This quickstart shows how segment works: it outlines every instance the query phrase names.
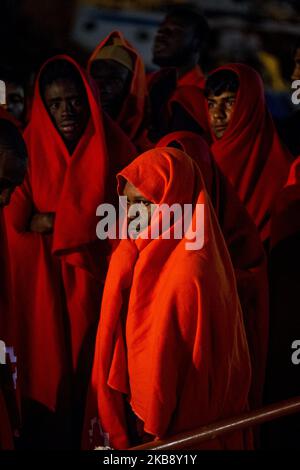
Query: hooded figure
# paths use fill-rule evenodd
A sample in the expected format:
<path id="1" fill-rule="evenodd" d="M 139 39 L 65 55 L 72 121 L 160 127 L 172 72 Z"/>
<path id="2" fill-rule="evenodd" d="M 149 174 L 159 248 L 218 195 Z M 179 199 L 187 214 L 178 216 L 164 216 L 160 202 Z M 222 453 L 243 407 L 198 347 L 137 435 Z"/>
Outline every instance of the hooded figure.
<path id="1" fill-rule="evenodd" d="M 110 126 L 110 121 L 103 122 L 99 103 L 84 73 L 74 60 L 66 56 L 55 56 L 42 67 L 37 79 L 30 123 L 24 133 L 29 155 L 29 168 L 24 184 L 16 191 L 7 214 L 12 265 L 14 310 L 19 324 L 17 346 L 20 359 L 20 381 L 22 396 L 24 400 L 24 439 L 29 441 L 24 446 L 64 448 L 74 445 L 71 428 L 80 434 L 80 416 L 85 396 L 85 390 L 88 379 L 101 298 L 102 285 L 106 272 L 106 259 L 108 247 L 96 238 L 96 208 L 104 201 L 114 199 L 110 184 L 111 175 L 132 159 L 131 144 L 123 133 Z M 111 147 L 106 129 L 114 136 Z"/>
<path id="2" fill-rule="evenodd" d="M 164 438 L 233 416 L 246 410 L 250 383 L 250 359 L 233 269 L 230 258 L 199 169 L 194 161 L 180 150 L 168 148 L 156 148 L 143 154 L 118 175 L 119 194 L 127 194 L 129 205 L 134 199 L 132 189 L 146 208 L 150 202 L 156 205 L 151 221 L 154 227 L 159 228 L 157 236 L 150 238 L 150 226 L 144 228 L 136 239 L 122 239 L 112 256 L 106 281 L 97 336 L 94 363 L 88 399 L 84 435 L 84 446 L 109 445 L 115 449 L 123 449 L 139 442 L 139 437 Z M 192 217 L 182 239 L 174 237 L 175 231 L 184 219 L 180 214 L 172 219 L 169 229 L 161 229 L 158 207 L 169 207 L 175 203 L 179 205 L 190 204 Z M 224 449 L 243 449 L 246 445 L 242 431 L 203 444 L 205 448 Z M 186 243 L 203 230 L 204 234 L 203 247 L 191 250 Z M 192 236 L 190 231 L 197 223 L 199 207 L 204 207 L 204 225 L 198 221 L 198 229 Z M 167 230 L 171 238 L 164 238 Z"/>
<path id="3" fill-rule="evenodd" d="M 212 153 L 220 169 L 229 180 L 254 221 L 258 229 L 263 243 L 270 238 L 270 218 L 272 206 L 277 195 L 285 183 L 287 178 L 291 161 L 291 156 L 281 143 L 266 105 L 265 101 L 263 83 L 257 72 L 249 66 L 242 64 L 228 64 L 212 71 L 207 79 L 205 93 L 208 101 L 207 112 L 207 118 L 210 125 L 213 142 L 211 146 Z M 230 79 L 224 78 L 224 72 L 230 72 Z"/>
<path id="4" fill-rule="evenodd" d="M 111 33 L 98 45 L 89 59 L 87 68 L 88 72 L 94 79 L 98 87 L 100 95 L 101 106 L 122 129 L 139 150 L 146 150 L 150 144 L 147 139 L 147 130 L 145 129 L 147 117 L 147 86 L 144 65 L 140 56 L 136 50 L 124 37 L 121 32 L 116 31 Z"/>

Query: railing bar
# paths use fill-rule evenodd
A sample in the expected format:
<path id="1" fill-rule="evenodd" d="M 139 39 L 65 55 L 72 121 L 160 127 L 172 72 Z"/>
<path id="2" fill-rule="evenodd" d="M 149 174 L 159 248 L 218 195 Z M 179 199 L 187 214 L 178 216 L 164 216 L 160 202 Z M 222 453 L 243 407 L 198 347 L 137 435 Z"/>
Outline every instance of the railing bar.
<path id="1" fill-rule="evenodd" d="M 300 397 L 295 397 L 295 398 L 267 406 L 260 409 L 243 414 L 237 417 L 224 420 L 218 423 L 214 423 L 194 431 L 182 433 L 167 440 L 159 440 L 131 448 L 128 450 L 153 450 L 170 449 L 174 450 L 197 445 L 203 441 L 212 439 L 233 431 L 244 429 L 250 427 L 298 412 L 300 412 Z"/>

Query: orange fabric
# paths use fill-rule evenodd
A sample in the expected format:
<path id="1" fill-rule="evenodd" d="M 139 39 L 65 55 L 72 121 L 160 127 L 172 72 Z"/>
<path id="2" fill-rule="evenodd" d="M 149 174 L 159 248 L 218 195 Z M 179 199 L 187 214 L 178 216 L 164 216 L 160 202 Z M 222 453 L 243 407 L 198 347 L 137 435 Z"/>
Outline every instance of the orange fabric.
<path id="1" fill-rule="evenodd" d="M 186 239 L 152 239 L 122 240 L 112 257 L 106 281 L 97 338 L 91 385 L 87 408 L 84 438 L 86 445 L 91 440 L 90 445 L 99 444 L 88 432 L 99 418 L 102 436 L 114 449 L 127 448 L 130 444 L 126 426 L 124 405 L 126 396 L 134 413 L 144 424 L 144 431 L 154 437 L 163 437 L 189 430 L 246 411 L 250 379 L 250 361 L 232 265 L 208 196 L 204 188 L 200 172 L 196 164 L 182 152 L 175 149 L 160 148 L 145 152 L 119 174 L 119 188 L 120 192 L 125 179 L 135 185 L 145 197 L 157 204 L 192 203 L 194 212 L 196 203 L 205 205 L 205 242 L 203 248 L 197 251 L 187 251 L 185 245 Z M 203 447 L 240 449 L 244 447 L 243 434 L 239 432 L 207 443 Z"/>
<path id="2" fill-rule="evenodd" d="M 203 90 L 205 86 L 205 77 L 203 72 L 200 66 L 198 65 L 197 65 L 182 76 L 178 78 L 177 82 L 178 86 L 196 86 L 201 89 Z"/>
<path id="3" fill-rule="evenodd" d="M 147 91 L 147 84 L 143 61 L 137 51 L 124 37 L 122 33 L 118 31 L 114 31 L 107 36 L 96 48 L 89 59 L 87 69 L 89 74 L 90 72 L 92 63 L 96 58 L 99 52 L 99 50 L 108 45 L 112 38 L 116 37 L 120 39 L 122 45 L 134 60 L 134 70 L 129 93 L 125 101 L 118 117 L 117 122 L 137 147 L 142 150 L 148 145 L 145 133 L 143 127 L 146 109 Z"/>
<path id="4" fill-rule="evenodd" d="M 300 216 L 299 218 L 300 210 L 300 156 L 294 162 L 291 167 L 288 179 L 284 187 L 277 197 L 272 216 L 271 244 L 273 248 L 281 241 L 300 232 Z"/>
<path id="5" fill-rule="evenodd" d="M 237 74 L 239 81 L 239 88 L 231 121 L 222 138 L 218 140 L 213 136 L 214 141 L 211 147 L 212 153 L 221 170 L 231 183 L 253 219 L 259 231 L 262 241 L 267 240 L 270 236 L 270 215 L 274 200 L 286 181 L 291 163 L 291 156 L 281 143 L 270 114 L 266 106 L 264 94 L 263 82 L 255 70 L 244 64 L 228 64 L 211 72 L 210 75 L 221 70 L 231 70 Z"/>
<path id="6" fill-rule="evenodd" d="M 206 112 L 205 99 L 203 93 L 205 85 L 205 77 L 199 65 L 196 66 L 181 77 L 177 79 L 177 88 L 172 97 L 170 103 L 174 102 L 178 102 L 195 120 L 207 134 L 209 138 L 209 128 L 206 121 Z"/>
<path id="7" fill-rule="evenodd" d="M 100 203 L 113 197 L 110 185 L 110 172 L 120 168 L 119 162 L 128 163 L 134 156 L 134 150 L 126 136 L 110 125 L 110 121 L 106 118 L 104 124 L 114 138 L 112 155 L 103 125 L 100 106 L 84 73 L 74 60 L 66 56 L 57 56 L 50 60 L 67 60 L 76 67 L 85 87 L 90 108 L 90 117 L 85 131 L 71 157 L 62 139 L 51 120 L 40 95 L 38 75 L 30 122 L 24 134 L 29 154 L 29 169 L 24 184 L 16 190 L 7 213 L 10 230 L 10 246 L 12 258 L 14 310 L 18 319 L 18 352 L 20 359 L 20 379 L 23 396 L 36 400 L 51 410 L 55 410 L 60 402 L 60 407 L 69 407 L 72 398 L 84 384 L 89 367 L 89 362 L 93 349 L 93 332 L 95 332 L 99 313 L 102 284 L 106 270 L 106 245 L 96 239 L 96 209 Z M 42 235 L 28 231 L 32 213 L 55 212 L 54 234 Z"/>
<path id="8" fill-rule="evenodd" d="M 238 291 L 242 308 L 249 347 L 253 373 L 249 400 L 251 408 L 255 409 L 262 405 L 262 399 L 268 344 L 269 309 L 268 300 L 268 287 L 267 264 L 263 246 L 260 240 L 256 227 L 231 186 L 214 161 L 207 144 L 200 136 L 190 132 L 175 132 L 166 136 L 158 142 L 157 147 L 164 147 L 175 141 L 181 145 L 185 153 L 191 157 L 198 165 L 202 173 L 206 188 L 210 197 L 228 249 L 235 272 Z"/>

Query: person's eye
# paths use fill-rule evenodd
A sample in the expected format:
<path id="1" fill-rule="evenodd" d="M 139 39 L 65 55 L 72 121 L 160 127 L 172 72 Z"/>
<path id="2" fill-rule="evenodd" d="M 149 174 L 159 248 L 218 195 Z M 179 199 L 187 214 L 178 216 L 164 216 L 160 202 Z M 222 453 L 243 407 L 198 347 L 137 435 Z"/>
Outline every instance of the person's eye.
<path id="1" fill-rule="evenodd" d="M 231 108 L 235 103 L 235 100 L 231 100 L 227 101 L 227 107 Z"/>
<path id="2" fill-rule="evenodd" d="M 21 103 L 22 101 L 22 99 L 18 97 L 15 97 L 11 99 L 11 102 L 15 104 Z"/>
<path id="3" fill-rule="evenodd" d="M 147 207 L 152 203 L 149 201 L 141 201 L 141 204 Z"/>
<path id="4" fill-rule="evenodd" d="M 208 108 L 211 109 L 214 107 L 214 102 L 208 102 Z"/>
<path id="5" fill-rule="evenodd" d="M 81 101 L 80 98 L 75 98 L 77 99 L 72 100 L 72 105 L 77 107 L 81 105 Z"/>
<path id="6" fill-rule="evenodd" d="M 52 103 L 50 106 L 50 111 L 55 111 L 59 109 L 59 103 Z"/>

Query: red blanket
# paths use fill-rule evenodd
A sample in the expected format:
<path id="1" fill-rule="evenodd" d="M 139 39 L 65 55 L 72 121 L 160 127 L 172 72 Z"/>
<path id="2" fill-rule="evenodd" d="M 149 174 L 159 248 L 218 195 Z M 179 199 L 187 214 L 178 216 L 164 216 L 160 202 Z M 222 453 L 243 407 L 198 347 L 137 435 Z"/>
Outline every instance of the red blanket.
<path id="1" fill-rule="evenodd" d="M 221 170 L 231 183 L 253 219 L 259 231 L 262 241 L 268 239 L 270 235 L 270 214 L 275 198 L 283 186 L 287 178 L 291 161 L 291 156 L 281 143 L 270 114 L 266 106 L 263 83 L 257 72 L 247 65 L 241 64 L 228 64 L 215 70 L 211 74 L 221 70 L 231 70 L 237 74 L 239 81 L 239 88 L 232 118 L 229 125 L 222 138 L 218 140 L 214 137 L 214 141 L 211 147 L 212 153 Z"/>
<path id="2" fill-rule="evenodd" d="M 100 106 L 83 71 L 72 59 L 66 56 L 58 56 L 50 60 L 64 59 L 72 63 L 80 74 L 85 87 L 90 108 L 90 117 L 85 131 L 71 157 L 50 118 L 40 95 L 38 77 L 36 85 L 31 117 L 25 136 L 29 154 L 29 170 L 24 184 L 17 190 L 7 211 L 10 230 L 10 247 L 12 258 L 14 310 L 18 320 L 18 336 L 17 343 L 20 362 L 20 376 L 22 395 L 39 402 L 51 410 L 55 410 L 59 402 L 62 408 L 69 405 L 71 392 L 74 398 L 86 381 L 93 350 L 93 337 L 97 325 L 103 280 L 106 273 L 106 245 L 96 239 L 96 208 L 104 200 L 108 201 L 114 196 L 111 187 L 112 173 L 133 159 L 135 151 L 126 136 L 106 119 L 104 131 Z M 43 235 L 29 231 L 29 222 L 34 212 L 55 212 L 55 224 L 53 234 Z M 106 141 L 106 134 L 114 140 L 111 146 Z"/>
<path id="3" fill-rule="evenodd" d="M 160 438 L 199 427 L 239 413 L 246 410 L 250 380 L 250 361 L 240 305 L 235 284 L 234 272 L 227 249 L 197 166 L 185 153 L 175 149 L 154 149 L 143 154 L 121 172 L 119 180 L 120 194 L 126 178 L 148 199 L 157 204 L 189 203 L 193 205 L 193 220 L 195 224 L 195 203 L 204 204 L 205 221 L 204 247 L 195 251 L 186 250 L 186 239 L 161 240 L 161 236 L 153 239 L 122 240 L 112 257 L 106 282 L 97 337 L 94 364 L 86 417 L 86 424 L 84 436 L 85 445 L 103 444 L 100 434 L 106 443 L 117 449 L 130 447 L 130 441 L 126 421 L 125 404 L 127 400 L 135 414 L 143 423 L 144 432 Z M 206 448 L 244 449 L 243 433 L 238 432 L 204 444 Z M 93 432 L 97 427 L 97 418 L 100 422 L 99 441 Z"/>

